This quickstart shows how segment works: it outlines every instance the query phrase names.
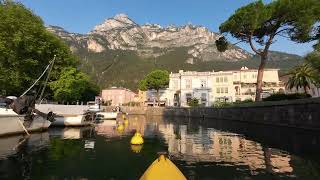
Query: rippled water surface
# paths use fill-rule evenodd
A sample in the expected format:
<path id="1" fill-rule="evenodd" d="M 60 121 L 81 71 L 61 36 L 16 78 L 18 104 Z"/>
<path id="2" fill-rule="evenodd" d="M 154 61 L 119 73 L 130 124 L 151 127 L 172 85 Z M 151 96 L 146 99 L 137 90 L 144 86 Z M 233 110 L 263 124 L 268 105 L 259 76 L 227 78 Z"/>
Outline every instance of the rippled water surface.
<path id="1" fill-rule="evenodd" d="M 126 179 L 134 180 L 139 178 L 147 168 L 158 156 L 158 152 L 166 152 L 170 158 L 178 167 L 188 179 L 224 179 L 229 180 L 247 179 L 320 179 L 320 159 L 319 152 L 320 134 L 270 127 L 262 127 L 245 124 L 229 124 L 215 120 L 208 120 L 204 121 L 189 119 L 163 119 L 159 117 L 129 116 L 129 123 L 122 132 L 117 130 L 115 121 L 102 121 L 94 127 L 74 128 L 54 128 L 45 133 L 33 134 L 27 141 L 21 136 L 13 136 L 0 139 L 0 179 Z M 142 146 L 130 146 L 130 139 L 136 130 L 140 131 L 146 140 Z"/>

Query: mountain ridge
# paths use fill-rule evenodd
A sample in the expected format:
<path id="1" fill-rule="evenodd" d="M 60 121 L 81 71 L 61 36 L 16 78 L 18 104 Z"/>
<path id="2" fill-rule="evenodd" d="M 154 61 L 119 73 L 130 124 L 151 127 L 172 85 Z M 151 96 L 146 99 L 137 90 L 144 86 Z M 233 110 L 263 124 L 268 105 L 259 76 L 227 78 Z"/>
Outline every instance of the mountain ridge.
<path id="1" fill-rule="evenodd" d="M 188 24 L 183 26 L 172 26 L 162 27 L 158 24 L 148 24 L 140 25 L 136 23 L 125 14 L 121 14 L 111 18 L 105 19 L 102 23 L 95 26 L 89 33 L 85 34 L 75 33 L 69 32 L 58 26 L 48 26 L 48 30 L 56 35 L 66 42 L 75 55 L 79 56 L 80 62 L 79 68 L 88 74 L 103 88 L 113 86 L 120 86 L 132 89 L 136 89 L 140 80 L 149 72 L 156 69 L 165 69 L 171 72 L 176 72 L 181 69 L 185 70 L 200 71 L 239 69 L 243 66 L 251 68 L 257 68 L 260 62 L 259 57 L 248 52 L 234 45 L 230 45 L 227 51 L 223 53 L 219 52 L 215 45 L 215 40 L 222 35 L 212 32 L 205 27 Z M 280 68 L 282 72 L 287 71 L 294 66 L 302 63 L 302 57 L 285 53 L 271 51 L 267 67 L 274 68 Z"/>
<path id="2" fill-rule="evenodd" d="M 108 49 L 116 50 L 116 49 L 137 51 L 140 57 L 157 57 L 165 54 L 178 47 L 188 47 L 188 57 L 185 61 L 192 64 L 194 60 L 201 60 L 205 61 L 218 60 L 228 60 L 233 61 L 251 58 L 252 54 L 236 46 L 230 45 L 230 47 L 227 51 L 222 53 L 218 51 L 215 45 L 215 41 L 222 35 L 212 32 L 207 28 L 203 26 L 195 26 L 190 24 L 182 26 L 175 26 L 171 25 L 166 27 L 162 27 L 157 24 L 148 24 L 140 25 L 136 23 L 125 14 L 119 14 L 112 18 L 107 18 L 102 23 L 95 26 L 90 32 L 86 34 L 70 33 L 57 26 L 49 26 L 48 30 L 66 40 L 76 39 L 77 41 L 81 40 L 83 44 L 82 48 L 99 53 Z M 100 44 L 102 40 L 104 43 Z"/>

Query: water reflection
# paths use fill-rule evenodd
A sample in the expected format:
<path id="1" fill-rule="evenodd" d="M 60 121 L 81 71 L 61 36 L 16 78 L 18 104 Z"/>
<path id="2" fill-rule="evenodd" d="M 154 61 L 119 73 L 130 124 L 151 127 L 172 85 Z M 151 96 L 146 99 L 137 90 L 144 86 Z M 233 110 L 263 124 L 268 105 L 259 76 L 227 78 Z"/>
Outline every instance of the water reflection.
<path id="1" fill-rule="evenodd" d="M 49 136 L 48 132 L 43 133 L 32 134 L 28 139 L 24 136 L 12 136 L 4 138 L 0 138 L 0 179 L 18 179 L 24 177 L 23 179 L 30 179 L 31 173 L 33 171 L 32 164 L 33 158 L 32 154 L 36 153 L 45 148 L 48 147 L 49 140 Z M 11 168 L 13 164 L 18 166 L 14 169 Z"/>
<path id="2" fill-rule="evenodd" d="M 209 162 L 219 163 L 220 166 L 244 166 L 249 169 L 252 173 L 258 172 L 262 170 L 266 170 L 272 173 L 291 173 L 293 169 L 290 164 L 291 157 L 289 154 L 276 149 L 268 148 L 263 148 L 261 144 L 250 140 L 248 140 L 241 136 L 233 133 L 224 132 L 210 128 L 205 128 L 199 127 L 197 133 L 196 131 L 188 132 L 188 127 L 185 125 L 176 126 L 172 124 L 159 125 L 159 131 L 163 133 L 165 141 L 168 145 L 168 150 L 171 156 L 177 159 L 185 161 L 188 163 Z"/>
<path id="3" fill-rule="evenodd" d="M 94 132 L 93 128 L 91 127 L 71 127 L 61 128 L 57 127 L 59 128 L 52 128 L 48 130 L 49 133 L 51 137 L 58 137 L 62 139 L 76 139 L 87 138 L 93 136 Z"/>
<path id="4" fill-rule="evenodd" d="M 289 151 L 282 150 L 276 146 L 270 146 L 264 143 L 264 139 L 253 139 L 241 134 L 226 131 L 210 125 L 202 125 L 189 120 L 165 120 L 158 116 L 154 117 L 140 116 L 129 116 L 129 124 L 125 124 L 122 132 L 117 131 L 117 125 L 122 122 L 122 118 L 115 121 L 110 120 L 102 121 L 94 127 L 70 128 L 55 128 L 43 133 L 33 134 L 28 140 L 21 136 L 16 136 L 0 138 L 0 179 L 138 179 L 157 156 L 158 152 L 166 151 L 173 161 L 189 179 L 292 179 L 320 179 L 320 165 L 316 155 L 313 159 L 297 155 Z M 145 144 L 136 146 L 130 144 L 130 140 L 135 131 L 139 131 L 144 136 Z M 286 144 L 291 142 L 281 141 Z M 277 143 L 282 139 L 276 139 Z M 291 136 L 296 135 L 292 132 Z"/>
<path id="5" fill-rule="evenodd" d="M 129 136 L 133 135 L 136 131 L 140 132 L 144 137 L 150 138 L 156 136 L 158 133 L 158 123 L 153 121 L 152 119 L 148 119 L 148 122 L 146 116 L 138 116 L 132 115 L 128 117 L 127 116 L 128 123 L 123 123 L 123 119 L 111 120 L 105 120 L 100 122 L 95 126 L 95 130 L 97 134 L 108 138 L 125 136 Z M 123 129 L 119 130 L 119 125 L 123 125 Z"/>

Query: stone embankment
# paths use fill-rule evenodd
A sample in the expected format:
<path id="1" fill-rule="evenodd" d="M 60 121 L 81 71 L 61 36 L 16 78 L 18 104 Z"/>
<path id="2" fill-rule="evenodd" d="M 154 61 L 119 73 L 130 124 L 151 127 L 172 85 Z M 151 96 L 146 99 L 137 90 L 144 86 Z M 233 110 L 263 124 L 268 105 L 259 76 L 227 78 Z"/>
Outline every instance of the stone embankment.
<path id="1" fill-rule="evenodd" d="M 271 125 L 316 130 L 320 130 L 320 98 L 313 98 L 311 99 L 306 99 L 286 101 L 270 102 L 265 102 L 246 104 L 231 107 L 217 108 L 209 108 L 203 107 L 195 108 L 155 107 L 121 107 L 121 110 L 130 114 L 136 114 L 152 116 L 175 117 L 190 117 L 196 120 L 203 119 L 214 121 L 216 119 L 221 120 L 243 122 L 253 123 L 267 125 Z M 64 105 L 42 104 L 35 107 L 46 113 L 50 111 L 59 114 L 80 114 L 87 110 L 89 106 L 79 105 Z M 111 111 L 116 107 L 103 107 L 107 111 Z"/>
<path id="2" fill-rule="evenodd" d="M 203 118 L 212 120 L 217 119 L 221 120 L 254 123 L 259 124 L 281 126 L 316 130 L 320 130 L 320 98 L 313 98 L 311 99 L 306 99 L 286 101 L 270 102 L 265 102 L 246 104 L 231 107 L 219 108 L 207 108 L 203 107 L 199 108 L 176 108 L 172 107 L 168 108 L 154 107 L 156 108 L 148 107 L 122 107 L 122 110 L 131 114 L 135 114 L 158 115 L 166 117 L 192 117 L 198 120 Z M 108 109 L 113 107 L 105 107 Z"/>

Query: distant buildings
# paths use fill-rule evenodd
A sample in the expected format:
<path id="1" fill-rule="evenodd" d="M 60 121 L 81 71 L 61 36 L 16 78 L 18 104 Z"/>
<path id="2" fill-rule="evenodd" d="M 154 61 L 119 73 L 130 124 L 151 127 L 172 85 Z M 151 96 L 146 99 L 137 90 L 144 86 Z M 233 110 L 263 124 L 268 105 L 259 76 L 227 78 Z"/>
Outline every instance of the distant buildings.
<path id="1" fill-rule="evenodd" d="M 102 90 L 101 97 L 102 97 L 102 101 L 105 103 L 109 102 L 111 104 L 108 104 L 114 106 L 118 106 L 134 101 L 136 94 L 130 90 L 125 88 L 122 88 L 113 87 L 106 89 Z"/>
<path id="2" fill-rule="evenodd" d="M 192 98 L 197 98 L 202 106 L 212 106 L 216 101 L 229 102 L 241 101 L 249 99 L 254 100 L 255 96 L 256 82 L 258 73 L 257 69 L 248 69 L 247 67 L 243 67 L 239 70 L 234 70 L 214 72 L 205 72 L 185 71 L 181 70 L 177 73 L 171 73 L 169 79 L 170 77 L 169 88 L 160 91 L 160 104 L 168 106 L 188 106 L 188 102 L 190 102 Z M 285 88 L 283 83 L 279 80 L 278 69 L 265 69 L 263 80 L 264 83 L 262 96 L 265 97 L 280 91 L 284 92 Z M 156 91 L 150 89 L 147 93 L 147 98 L 149 103 L 156 100 Z"/>

